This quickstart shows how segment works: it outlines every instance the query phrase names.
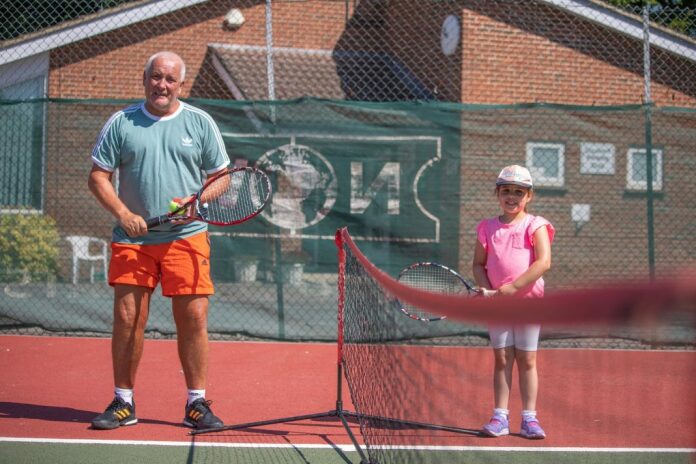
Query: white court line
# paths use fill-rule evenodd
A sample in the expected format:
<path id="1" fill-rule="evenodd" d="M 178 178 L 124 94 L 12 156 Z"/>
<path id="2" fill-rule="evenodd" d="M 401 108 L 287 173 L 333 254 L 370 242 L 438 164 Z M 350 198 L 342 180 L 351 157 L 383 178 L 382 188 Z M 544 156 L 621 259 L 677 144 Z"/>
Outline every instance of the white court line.
<path id="1" fill-rule="evenodd" d="M 85 439 L 63 439 L 41 438 L 0 437 L 0 442 L 28 443 L 73 444 L 110 445 L 164 446 L 171 446 L 188 447 L 192 446 L 199 447 L 247 448 L 289 448 L 320 449 L 334 449 L 338 448 L 344 451 L 355 451 L 355 447 L 351 445 L 305 444 L 299 444 L 281 443 L 277 444 L 259 443 L 232 443 L 206 442 L 198 441 L 192 437 L 191 441 L 158 441 L 136 440 L 107 440 Z"/>
<path id="2" fill-rule="evenodd" d="M 192 445 L 200 447 L 247 448 L 289 448 L 312 449 L 339 449 L 350 452 L 355 450 L 354 445 L 302 444 L 295 444 L 283 443 L 279 444 L 257 443 L 225 443 L 211 442 L 189 441 L 159 441 L 71 439 L 29 438 L 11 437 L 0 437 L 0 442 L 33 443 L 78 444 L 120 445 L 159 446 L 173 446 L 188 447 Z M 445 451 L 474 451 L 517 452 L 521 451 L 536 452 L 566 452 L 621 453 L 635 452 L 640 453 L 696 453 L 696 448 L 636 448 L 558 447 L 512 447 L 458 446 L 398 446 L 377 446 L 373 448 L 388 449 L 403 449 Z"/>

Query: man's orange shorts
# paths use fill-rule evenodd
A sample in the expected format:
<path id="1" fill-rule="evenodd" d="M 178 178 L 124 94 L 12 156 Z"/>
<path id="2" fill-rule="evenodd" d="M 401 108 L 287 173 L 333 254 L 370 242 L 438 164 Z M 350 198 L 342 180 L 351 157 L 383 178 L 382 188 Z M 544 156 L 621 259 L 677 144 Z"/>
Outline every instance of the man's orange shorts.
<path id="1" fill-rule="evenodd" d="M 122 243 L 111 243 L 112 252 L 109 269 L 109 285 L 121 284 L 142 286 L 154 289 L 161 280 L 162 294 L 166 296 L 187 295 L 214 295 L 214 289 L 210 274 L 210 245 L 208 231 L 169 243 L 149 245 L 142 245 Z"/>

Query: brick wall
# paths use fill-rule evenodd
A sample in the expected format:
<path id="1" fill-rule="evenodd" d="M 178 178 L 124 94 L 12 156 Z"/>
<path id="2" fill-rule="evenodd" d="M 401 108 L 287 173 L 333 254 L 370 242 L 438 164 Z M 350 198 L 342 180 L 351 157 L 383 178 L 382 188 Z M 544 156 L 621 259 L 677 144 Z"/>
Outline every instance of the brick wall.
<path id="1" fill-rule="evenodd" d="M 182 95 L 186 99 L 192 87 L 208 88 L 213 93 L 222 92 L 224 85 L 219 82 L 209 83 L 199 82 L 199 72 L 205 61 L 208 43 L 221 43 L 243 45 L 265 45 L 265 5 L 247 1 L 251 6 L 240 8 L 247 21 L 241 28 L 232 31 L 224 26 L 224 16 L 231 6 L 226 2 L 211 2 L 166 15 L 63 47 L 51 53 L 51 68 L 49 80 L 49 96 L 57 98 L 142 98 L 142 67 L 151 55 L 163 49 L 171 50 L 181 55 L 187 66 L 187 85 Z M 279 2 L 273 6 L 273 22 L 284 26 L 274 28 L 274 46 L 298 48 L 332 50 L 339 40 L 345 24 L 345 5 L 341 2 L 314 1 L 312 5 Z"/>
<path id="2" fill-rule="evenodd" d="M 445 100 L 452 99 L 468 103 L 497 104 L 544 102 L 591 105 L 640 104 L 643 100 L 644 90 L 642 61 L 644 48 L 641 42 L 611 29 L 570 15 L 559 9 L 534 3 L 479 1 L 466 2 L 466 9 L 454 3 L 442 2 L 414 14 L 410 4 L 394 2 L 390 7 L 386 28 L 385 40 L 391 53 L 397 56 L 419 77 L 435 82 L 431 89 Z M 686 77 L 696 75 L 696 63 L 652 47 L 652 97 L 656 105 L 694 106 L 696 102 L 696 79 Z M 461 19 L 462 38 L 458 52 L 447 57 L 441 52 L 439 30 L 444 19 L 452 13 Z M 452 73 L 458 74 L 459 88 L 444 84 Z M 451 98 L 455 91 L 460 97 Z"/>
<path id="3" fill-rule="evenodd" d="M 370 18 L 369 8 L 383 9 L 371 17 L 384 20 L 350 22 L 346 29 L 345 2 L 314 1 L 273 3 L 274 46 L 326 50 L 354 46 L 388 52 L 430 86 L 429 90 L 440 98 L 471 103 L 501 104 L 546 101 L 586 105 L 641 103 L 643 93 L 642 44 L 606 28 L 570 16 L 556 9 L 531 2 L 524 3 L 524 11 L 513 11 L 512 3 L 466 2 L 467 9 L 452 2 L 437 2 L 415 13 L 405 2 L 360 2 L 355 12 Z M 645 263 L 645 195 L 628 195 L 625 186 L 627 148 L 644 144 L 643 118 L 624 120 L 625 126 L 583 120 L 554 124 L 554 119 L 537 119 L 537 126 L 525 121 L 514 133 L 496 131 L 496 121 L 472 126 L 465 116 L 461 120 L 462 133 L 460 270 L 468 271 L 473 247 L 473 232 L 478 219 L 495 214 L 496 208 L 490 181 L 504 164 L 524 163 L 527 141 L 553 141 L 565 144 L 566 184 L 563 189 L 539 191 L 534 205 L 544 205 L 537 213 L 549 217 L 559 230 L 553 279 L 566 280 L 579 275 L 575 263 L 591 248 L 605 257 L 630 251 L 639 263 Z M 263 2 L 243 2 L 244 26 L 235 31 L 224 28 L 223 18 L 230 5 L 226 2 L 210 2 L 53 50 L 50 63 L 49 97 L 142 99 L 142 66 L 150 55 L 164 48 L 178 52 L 186 61 L 188 86 L 183 95 L 212 98 L 231 98 L 207 62 L 208 43 L 265 45 L 265 8 Z M 97 111 L 90 126 L 73 127 L 65 115 L 49 118 L 47 172 L 47 210 L 57 216 L 59 223 L 94 232 L 96 226 L 79 220 L 83 212 L 70 210 L 56 200 L 73 194 L 88 195 L 85 184 L 90 162 L 84 147 L 91 146 L 108 115 Z M 694 167 L 679 165 L 685 157 L 693 157 L 692 147 L 682 139 L 684 132 L 661 131 L 653 142 L 664 149 L 664 189 L 657 199 L 657 234 L 670 235 L 670 225 L 689 210 L 671 190 L 694 175 Z M 679 69 L 679 80 L 663 71 L 654 71 L 653 94 L 656 104 L 693 107 L 696 103 L 695 64 L 655 49 L 654 58 L 665 69 Z M 616 144 L 616 173 L 612 176 L 591 176 L 579 174 L 579 145 L 586 141 Z M 447 57 L 440 52 L 440 24 L 449 13 L 461 17 L 463 39 L 456 54 Z M 572 203 L 592 203 L 594 220 L 577 236 L 569 217 Z M 621 237 L 623 229 L 642 231 L 620 243 L 602 239 L 606 235 Z M 659 255 L 666 256 L 684 243 L 660 243 Z M 74 142 L 75 150 L 68 153 L 52 150 L 56 140 L 64 151 L 66 136 Z M 627 204 L 636 209 L 629 221 L 615 221 Z M 603 268 L 594 275 L 609 275 L 624 270 Z M 89 210 L 103 220 L 96 201 Z M 570 136 L 561 129 L 569 125 L 576 128 Z M 509 120 L 498 129 L 509 130 Z M 481 127 L 491 127 L 490 132 L 480 132 Z M 573 43 L 566 37 L 572 29 Z M 99 235 L 108 235 L 108 230 L 99 230 Z M 636 275 L 646 269 L 635 268 Z"/>
<path id="4" fill-rule="evenodd" d="M 315 0 L 306 2 L 278 2 L 273 5 L 273 40 L 276 47 L 331 50 L 335 48 L 385 51 L 395 57 L 442 99 L 474 103 L 500 104 L 541 101 L 573 104 L 596 105 L 641 103 L 643 98 L 642 43 L 610 29 L 570 15 L 557 8 L 537 4 L 476 1 L 466 2 L 466 9 L 451 2 L 439 2 L 417 11 L 407 2 L 359 3 L 347 28 L 345 3 Z M 236 31 L 225 28 L 223 18 L 229 7 L 225 2 L 212 2 L 192 7 L 59 48 L 51 53 L 49 96 L 63 98 L 140 98 L 142 94 L 141 67 L 150 55 L 162 49 L 170 49 L 180 54 L 187 64 L 188 89 L 196 85 L 210 89 L 223 84 L 197 82 L 209 42 L 243 45 L 265 45 L 265 5 L 247 0 L 242 10 L 247 22 Z M 686 77 L 696 75 L 696 64 L 654 47 L 653 98 L 658 105 L 691 106 L 696 105 L 696 80 Z M 457 53 L 446 57 L 441 51 L 439 31 L 443 20 L 450 13 L 461 18 L 462 40 Z"/>

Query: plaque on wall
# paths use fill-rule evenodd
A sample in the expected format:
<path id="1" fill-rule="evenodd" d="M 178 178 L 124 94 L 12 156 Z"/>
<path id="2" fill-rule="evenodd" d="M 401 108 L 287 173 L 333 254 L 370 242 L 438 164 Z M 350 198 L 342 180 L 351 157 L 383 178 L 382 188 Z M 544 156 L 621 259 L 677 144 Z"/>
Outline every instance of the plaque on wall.
<path id="1" fill-rule="evenodd" d="M 615 172 L 615 148 L 613 144 L 595 143 L 581 143 L 581 159 L 580 172 L 583 174 L 594 174 L 613 175 Z"/>

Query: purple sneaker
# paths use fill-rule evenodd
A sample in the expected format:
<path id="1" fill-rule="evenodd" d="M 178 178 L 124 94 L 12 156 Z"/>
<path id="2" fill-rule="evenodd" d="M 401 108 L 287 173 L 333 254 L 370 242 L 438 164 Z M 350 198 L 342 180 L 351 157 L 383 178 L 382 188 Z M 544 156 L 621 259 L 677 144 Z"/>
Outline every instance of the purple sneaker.
<path id="1" fill-rule="evenodd" d="M 484 425 L 482 429 L 483 433 L 489 436 L 497 437 L 509 434 L 509 424 L 508 419 L 505 415 L 499 414 L 495 414 L 486 425 Z"/>
<path id="2" fill-rule="evenodd" d="M 542 439 L 546 437 L 546 435 L 544 431 L 541 427 L 537 418 L 533 416 L 523 418 L 521 425 L 521 430 L 520 432 L 521 436 L 530 439 Z"/>

